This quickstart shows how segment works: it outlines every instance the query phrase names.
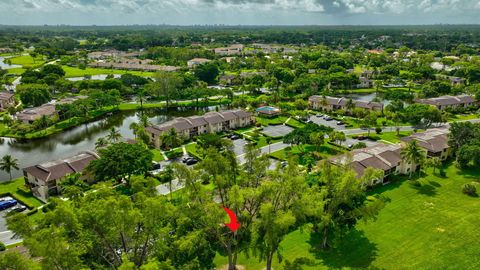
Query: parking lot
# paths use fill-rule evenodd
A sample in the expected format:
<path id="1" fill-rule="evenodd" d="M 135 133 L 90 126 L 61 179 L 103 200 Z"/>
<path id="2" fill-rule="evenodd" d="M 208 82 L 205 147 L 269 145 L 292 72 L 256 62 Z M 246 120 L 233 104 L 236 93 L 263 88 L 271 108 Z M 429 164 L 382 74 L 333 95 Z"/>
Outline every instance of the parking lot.
<path id="1" fill-rule="evenodd" d="M 244 147 L 247 143 L 248 141 L 244 139 L 238 139 L 236 140 L 232 140 L 233 144 L 233 150 L 236 156 L 241 155 L 244 153 Z"/>
<path id="2" fill-rule="evenodd" d="M 312 116 L 310 116 L 309 120 L 316 124 L 321 125 L 327 126 L 335 129 L 336 130 L 344 130 L 346 129 L 345 125 L 337 125 L 337 121 L 335 120 L 328 121 L 321 117 L 314 115 Z"/>
<path id="3" fill-rule="evenodd" d="M 8 230 L 6 221 L 6 217 L 5 217 L 9 210 L 10 209 L 8 209 L 0 211 L 0 242 L 4 243 L 5 245 L 9 245 L 18 243 L 22 241 L 22 239 L 14 236 L 12 232 Z M 3 197 L 0 199 L 5 200 L 9 200 L 14 198 L 8 197 Z M 21 205 L 19 204 L 17 203 L 17 205 Z"/>
<path id="4" fill-rule="evenodd" d="M 270 125 L 268 126 L 263 128 L 262 133 L 270 137 L 282 137 L 288 134 L 294 130 L 292 127 L 285 125 Z"/>

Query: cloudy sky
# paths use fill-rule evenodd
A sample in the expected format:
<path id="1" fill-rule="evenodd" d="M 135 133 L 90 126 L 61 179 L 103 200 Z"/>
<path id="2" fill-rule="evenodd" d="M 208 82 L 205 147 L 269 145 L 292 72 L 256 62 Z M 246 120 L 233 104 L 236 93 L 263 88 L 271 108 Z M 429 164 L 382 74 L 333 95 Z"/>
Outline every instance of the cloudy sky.
<path id="1" fill-rule="evenodd" d="M 314 25 L 367 24 L 436 24 L 440 23 L 457 24 L 475 24 L 480 23 L 480 0 L 0 0 L 0 24 L 20 25 L 31 24 L 110 25 L 143 24 L 165 24 L 188 25 L 198 24 L 263 25 L 300 25 L 305 24 Z"/>

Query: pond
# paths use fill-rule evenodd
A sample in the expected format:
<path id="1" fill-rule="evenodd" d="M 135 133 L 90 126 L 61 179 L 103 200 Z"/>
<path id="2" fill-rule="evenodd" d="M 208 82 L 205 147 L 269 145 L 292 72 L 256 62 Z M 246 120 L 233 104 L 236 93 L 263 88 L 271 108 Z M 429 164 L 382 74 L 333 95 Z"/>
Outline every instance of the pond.
<path id="1" fill-rule="evenodd" d="M 5 63 L 5 60 L 11 57 L 0 57 L 0 68 L 3 69 L 19 68 L 23 67 L 20 65 L 13 65 Z"/>
<path id="2" fill-rule="evenodd" d="M 74 77 L 66 78 L 66 80 L 73 81 L 91 80 L 106 80 L 106 79 L 108 75 L 106 74 L 100 74 L 98 75 L 93 75 L 89 78 L 81 77 Z M 114 78 L 119 78 L 122 76 L 119 74 L 112 74 Z"/>
<path id="3" fill-rule="evenodd" d="M 35 140 L 21 141 L 9 138 L 0 138 L 0 158 L 8 154 L 19 160 L 19 165 L 20 169 L 26 167 L 53 160 L 69 157 L 83 151 L 94 150 L 97 139 L 106 136 L 112 127 L 118 129 L 124 138 L 134 138 L 133 132 L 129 128 L 130 124 L 134 122 L 139 122 L 139 114 L 143 112 L 120 112 L 106 118 L 76 127 L 58 134 L 46 138 Z M 197 110 L 182 108 L 167 111 L 162 109 L 145 111 L 148 116 L 152 124 L 160 124 L 173 119 L 174 117 L 189 116 L 196 114 L 202 114 L 209 110 L 214 110 L 214 107 Z M 9 181 L 9 175 L 0 170 L 0 182 Z M 13 177 L 16 178 L 23 176 L 22 170 L 12 172 Z"/>

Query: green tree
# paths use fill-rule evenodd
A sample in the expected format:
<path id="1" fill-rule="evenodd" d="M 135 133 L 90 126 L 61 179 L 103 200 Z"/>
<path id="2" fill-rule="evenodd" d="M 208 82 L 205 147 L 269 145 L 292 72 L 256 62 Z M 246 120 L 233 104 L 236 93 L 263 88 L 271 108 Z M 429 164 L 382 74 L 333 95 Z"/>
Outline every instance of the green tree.
<path id="1" fill-rule="evenodd" d="M 6 155 L 4 156 L 3 156 L 0 162 L 0 170 L 4 171 L 9 174 L 10 180 L 11 182 L 12 178 L 12 170 L 19 170 L 19 167 L 18 160 L 16 159 L 10 155 Z"/>
<path id="2" fill-rule="evenodd" d="M 404 161 L 415 166 L 421 166 L 426 158 L 426 154 L 424 150 L 423 151 L 419 145 L 418 147 L 417 141 L 413 140 L 404 147 L 401 151 L 401 156 Z M 410 170 L 410 176 L 411 177 L 414 170 Z"/>
<path id="3" fill-rule="evenodd" d="M 183 141 L 182 139 L 176 131 L 173 128 L 169 130 L 166 133 L 161 136 L 161 143 L 163 147 L 164 147 L 168 150 L 172 149 L 181 145 Z"/>
<path id="4" fill-rule="evenodd" d="M 24 105 L 29 106 L 39 106 L 50 101 L 51 99 L 51 94 L 48 85 L 36 84 L 21 84 L 16 87 L 16 92 Z"/>
<path id="5" fill-rule="evenodd" d="M 104 138 L 105 137 L 102 137 L 98 138 L 95 144 L 95 149 L 97 149 L 105 147 L 108 145 L 109 145 L 109 143 L 108 139 Z"/>
<path id="6" fill-rule="evenodd" d="M 178 90 L 181 86 L 184 80 L 178 75 L 174 73 L 160 72 L 155 75 L 155 82 L 150 84 L 149 89 L 150 94 L 155 97 L 160 98 L 164 98 L 162 99 L 166 101 L 166 105 L 167 109 L 170 105 L 170 101 L 174 99 Z"/>
<path id="7" fill-rule="evenodd" d="M 112 128 L 111 128 L 108 135 L 107 136 L 108 141 L 111 143 L 115 143 L 119 141 L 122 137 L 118 129 Z"/>
<path id="8" fill-rule="evenodd" d="M 197 66 L 194 71 L 195 76 L 200 80 L 201 80 L 209 84 L 212 84 L 216 82 L 216 78 L 217 78 L 220 72 L 218 66 L 213 62 L 207 62 L 207 63 Z"/>

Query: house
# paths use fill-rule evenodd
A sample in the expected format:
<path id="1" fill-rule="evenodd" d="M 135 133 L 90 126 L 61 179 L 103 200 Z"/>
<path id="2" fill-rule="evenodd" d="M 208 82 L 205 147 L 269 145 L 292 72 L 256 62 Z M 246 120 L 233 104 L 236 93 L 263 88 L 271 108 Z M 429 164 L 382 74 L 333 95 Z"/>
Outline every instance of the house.
<path id="1" fill-rule="evenodd" d="M 28 167 L 23 169 L 25 183 L 30 189 L 33 195 L 46 203 L 51 195 L 58 195 L 60 192 L 60 182 L 68 175 L 76 173 L 82 173 L 84 169 L 88 166 L 91 161 L 100 158 L 95 152 L 84 152 L 75 156 L 64 159 L 48 162 Z"/>
<path id="2" fill-rule="evenodd" d="M 239 55 L 243 52 L 244 46 L 245 45 L 239 44 L 235 44 L 228 47 L 224 47 L 216 48 L 214 50 L 215 54 L 222 56 L 226 56 Z"/>
<path id="3" fill-rule="evenodd" d="M 415 140 L 420 147 L 424 148 L 427 152 L 427 157 L 437 157 L 442 160 L 446 160 L 451 154 L 450 148 L 448 144 L 448 139 L 449 129 L 436 128 L 434 129 L 430 129 L 424 132 L 416 133 L 410 136 L 401 138 L 404 143 L 409 143 L 414 140 Z"/>
<path id="4" fill-rule="evenodd" d="M 7 108 L 15 106 L 15 101 L 14 94 L 10 92 L 5 91 L 1 91 L 0 94 L 0 110 L 6 110 Z"/>
<path id="5" fill-rule="evenodd" d="M 462 107 L 464 108 L 478 105 L 478 103 L 474 97 L 469 95 L 450 96 L 446 95 L 448 96 L 443 96 L 439 97 L 424 99 L 419 99 L 415 101 L 416 103 L 430 105 L 437 107 L 440 110 L 449 109 L 453 109 Z"/>
<path id="6" fill-rule="evenodd" d="M 173 129 L 181 136 L 185 138 L 191 138 L 200 134 L 213 133 L 217 133 L 251 125 L 255 122 L 255 118 L 252 113 L 241 110 L 230 110 L 232 111 L 216 112 L 209 112 L 202 116 L 196 116 L 177 118 L 174 120 L 158 125 L 150 126 L 145 129 L 149 135 L 151 140 L 158 149 L 161 144 L 161 136 L 169 131 Z"/>
<path id="7" fill-rule="evenodd" d="M 21 121 L 26 124 L 30 124 L 44 116 L 49 117 L 54 116 L 57 112 L 54 104 L 47 104 L 38 107 L 30 108 L 26 109 L 21 112 L 17 113 L 15 117 L 16 119 Z"/>
<path id="8" fill-rule="evenodd" d="M 187 65 L 189 68 L 193 68 L 199 65 L 201 65 L 211 61 L 211 60 L 204 58 L 194 58 L 188 61 L 187 60 Z"/>
<path id="9" fill-rule="evenodd" d="M 366 148 L 354 150 L 347 154 L 332 158 L 329 161 L 335 165 L 348 166 L 352 168 L 356 173 L 358 177 L 363 176 L 366 169 L 370 167 L 384 171 L 384 179 L 378 179 L 369 184 L 374 185 L 384 183 L 385 179 L 390 175 L 401 174 L 407 174 L 418 169 L 419 165 L 408 163 L 402 160 L 401 154 L 402 144 L 380 144 L 380 143 Z"/>
<path id="10" fill-rule="evenodd" d="M 153 72 L 158 71 L 162 71 L 171 72 L 176 71 L 180 69 L 180 67 L 155 65 L 151 64 L 151 60 L 129 59 L 130 60 L 112 61 L 98 61 L 88 64 L 88 67 L 97 68 L 106 68 L 111 69 L 128 70 L 151 71 Z"/>
<path id="11" fill-rule="evenodd" d="M 257 107 L 256 112 L 257 114 L 266 116 L 270 117 L 278 115 L 281 113 L 281 110 L 277 108 L 269 106 L 263 106 L 258 108 Z"/>
<path id="12" fill-rule="evenodd" d="M 377 111 L 382 111 L 384 106 L 383 103 L 377 102 L 367 101 L 353 100 L 346 98 L 342 97 L 338 97 L 322 96 L 315 95 L 308 98 L 310 108 L 315 109 L 321 109 L 325 111 L 346 110 L 350 109 L 350 106 L 363 109 Z"/>
<path id="13" fill-rule="evenodd" d="M 222 84 L 227 85 L 231 85 L 237 76 L 235 75 L 221 75 L 219 78 L 219 80 Z"/>
<path id="14" fill-rule="evenodd" d="M 448 82 L 453 86 L 458 86 L 465 85 L 466 80 L 464 78 L 453 76 L 448 76 L 440 74 L 436 76 L 439 79 L 444 80 Z"/>
<path id="15" fill-rule="evenodd" d="M 88 96 L 80 95 L 78 96 L 74 96 L 65 98 L 60 100 L 55 103 L 57 105 L 71 104 L 76 101 L 86 99 L 88 98 Z"/>

